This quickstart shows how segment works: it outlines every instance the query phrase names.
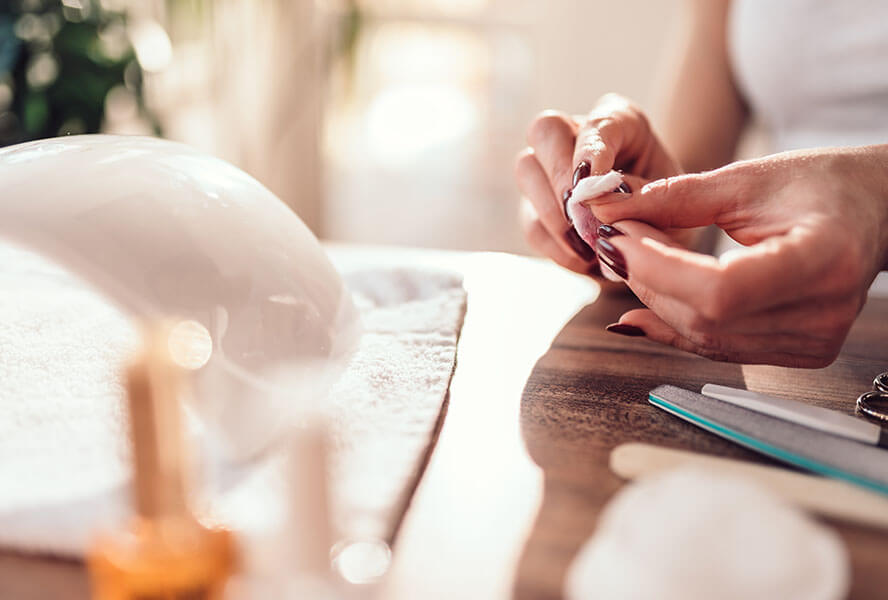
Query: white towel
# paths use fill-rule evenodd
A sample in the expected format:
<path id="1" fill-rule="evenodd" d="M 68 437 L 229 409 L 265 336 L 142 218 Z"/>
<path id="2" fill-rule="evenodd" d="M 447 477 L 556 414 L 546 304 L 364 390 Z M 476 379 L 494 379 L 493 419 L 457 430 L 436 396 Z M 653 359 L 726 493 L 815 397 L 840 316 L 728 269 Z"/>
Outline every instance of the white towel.
<path id="1" fill-rule="evenodd" d="M 31 552 L 80 557 L 96 530 L 112 526 L 128 513 L 129 450 L 120 366 L 136 342 L 135 329 L 125 316 L 72 275 L 30 252 L 0 243 L 0 546 Z M 363 317 L 364 333 L 358 350 L 331 394 L 335 444 L 333 506 L 341 530 L 349 535 L 386 538 L 417 476 L 431 442 L 453 369 L 457 340 L 467 301 L 458 274 L 412 268 L 376 268 L 356 263 L 345 253 L 339 264 Z"/>

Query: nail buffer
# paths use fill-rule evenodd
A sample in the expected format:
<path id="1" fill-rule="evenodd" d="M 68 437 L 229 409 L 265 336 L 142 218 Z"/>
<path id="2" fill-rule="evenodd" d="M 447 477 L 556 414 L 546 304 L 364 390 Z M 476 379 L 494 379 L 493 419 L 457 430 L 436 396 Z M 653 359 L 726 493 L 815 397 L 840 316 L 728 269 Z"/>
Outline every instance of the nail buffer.
<path id="1" fill-rule="evenodd" d="M 705 384 L 700 391 L 703 395 L 799 424 L 860 442 L 888 448 L 888 431 L 876 424 L 832 410 L 793 400 L 769 396 L 747 390 L 712 384 Z"/>
<path id="2" fill-rule="evenodd" d="M 888 495 L 888 451 L 761 413 L 673 386 L 662 385 L 649 392 L 649 401 L 656 406 L 719 436 L 776 459 L 812 472 L 839 479 Z"/>

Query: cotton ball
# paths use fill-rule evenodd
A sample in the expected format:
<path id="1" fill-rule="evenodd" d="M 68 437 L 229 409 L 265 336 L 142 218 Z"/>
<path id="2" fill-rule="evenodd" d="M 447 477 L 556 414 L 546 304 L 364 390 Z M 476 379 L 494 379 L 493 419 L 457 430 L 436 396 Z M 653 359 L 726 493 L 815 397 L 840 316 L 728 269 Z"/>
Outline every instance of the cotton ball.
<path id="1" fill-rule="evenodd" d="M 697 469 L 681 469 L 637 481 L 621 490 L 603 511 L 596 533 L 583 547 L 571 567 L 565 583 L 565 596 L 570 600 L 597 598 L 626 600 L 655 598 L 666 600 L 779 598 L 783 600 L 825 600 L 845 597 L 849 584 L 849 566 L 847 553 L 839 538 L 832 532 L 760 488 L 744 480 Z"/>
<path id="2" fill-rule="evenodd" d="M 571 222 L 580 236 L 590 247 L 594 248 L 598 235 L 597 230 L 600 223 L 594 216 L 591 210 L 584 202 L 615 190 L 623 181 L 622 175 L 618 172 L 613 170 L 603 175 L 590 176 L 579 181 L 573 190 L 572 194 L 565 207 L 566 213 Z"/>
<path id="3" fill-rule="evenodd" d="M 623 177 L 621 173 L 617 171 L 612 170 L 602 175 L 587 177 L 579 181 L 572 191 L 572 195 L 571 200 L 575 203 L 581 203 L 613 191 L 623 183 Z"/>

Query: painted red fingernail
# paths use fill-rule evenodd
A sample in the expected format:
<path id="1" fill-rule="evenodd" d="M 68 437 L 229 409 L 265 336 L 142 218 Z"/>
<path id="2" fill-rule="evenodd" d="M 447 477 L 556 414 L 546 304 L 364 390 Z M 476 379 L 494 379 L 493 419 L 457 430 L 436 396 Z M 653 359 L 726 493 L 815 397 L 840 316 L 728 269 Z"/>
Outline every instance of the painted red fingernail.
<path id="1" fill-rule="evenodd" d="M 640 328 L 632 325 L 619 323 L 614 323 L 607 326 L 605 329 L 609 332 L 631 337 L 643 337 L 647 334 Z"/>
<path id="2" fill-rule="evenodd" d="M 567 189 L 563 194 L 562 200 L 563 202 L 563 208 L 565 216 L 568 222 L 572 225 L 572 220 L 569 213 L 567 209 L 567 205 L 572 195 L 572 189 Z"/>
<path id="3" fill-rule="evenodd" d="M 599 259 L 607 266 L 618 276 L 623 279 L 628 279 L 627 265 L 623 254 L 611 243 L 606 239 L 599 237 L 597 241 L 596 248 Z"/>
<path id="4" fill-rule="evenodd" d="M 632 190 L 626 182 L 623 182 L 612 192 L 615 193 L 632 194 Z"/>
<path id="5" fill-rule="evenodd" d="M 574 228 L 570 228 L 566 233 L 566 238 L 568 242 L 577 254 L 587 262 L 593 262 L 596 258 L 596 252 L 582 239 Z"/>
<path id="6" fill-rule="evenodd" d="M 625 235 L 622 231 L 610 225 L 606 224 L 601 224 L 598 228 L 598 236 L 602 238 L 608 239 L 616 236 Z"/>
<path id="7" fill-rule="evenodd" d="M 583 161 L 578 164 L 573 174 L 572 183 L 572 187 L 576 187 L 579 181 L 586 178 L 590 176 L 591 172 L 591 166 L 587 161 Z"/>

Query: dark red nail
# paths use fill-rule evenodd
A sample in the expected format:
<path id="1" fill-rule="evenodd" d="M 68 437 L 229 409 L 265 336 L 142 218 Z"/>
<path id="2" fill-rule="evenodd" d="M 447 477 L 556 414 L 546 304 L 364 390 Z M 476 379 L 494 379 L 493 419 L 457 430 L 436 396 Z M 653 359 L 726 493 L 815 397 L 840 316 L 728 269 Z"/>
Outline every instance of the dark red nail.
<path id="1" fill-rule="evenodd" d="M 606 239 L 599 237 L 596 246 L 597 252 L 599 259 L 613 271 L 617 275 L 624 280 L 628 278 L 627 264 L 623 255 L 617 248 Z"/>
<path id="2" fill-rule="evenodd" d="M 567 205 L 572 195 L 572 189 L 567 189 L 563 194 L 562 201 L 563 199 L 563 207 L 565 216 L 568 222 L 572 224 L 572 220 L 569 213 L 567 209 Z"/>
<path id="3" fill-rule="evenodd" d="M 631 188 L 629 186 L 626 182 L 621 182 L 621 183 L 614 191 L 613 189 L 613 193 L 618 193 L 631 194 L 632 192 Z"/>
<path id="4" fill-rule="evenodd" d="M 582 239 L 574 228 L 570 228 L 566 234 L 567 241 L 577 254 L 587 262 L 593 262 L 596 258 L 596 252 Z"/>
<path id="5" fill-rule="evenodd" d="M 641 328 L 626 324 L 615 323 L 608 325 L 605 329 L 609 332 L 632 337 L 641 337 L 646 336 L 645 332 Z"/>
<path id="6" fill-rule="evenodd" d="M 598 229 L 598 236 L 606 239 L 626 234 L 614 227 L 610 225 L 605 224 L 601 224 Z"/>
<path id="7" fill-rule="evenodd" d="M 573 174 L 572 183 L 572 187 L 576 187 L 579 181 L 586 178 L 590 176 L 591 172 L 591 166 L 587 161 L 582 161 L 576 168 Z"/>

